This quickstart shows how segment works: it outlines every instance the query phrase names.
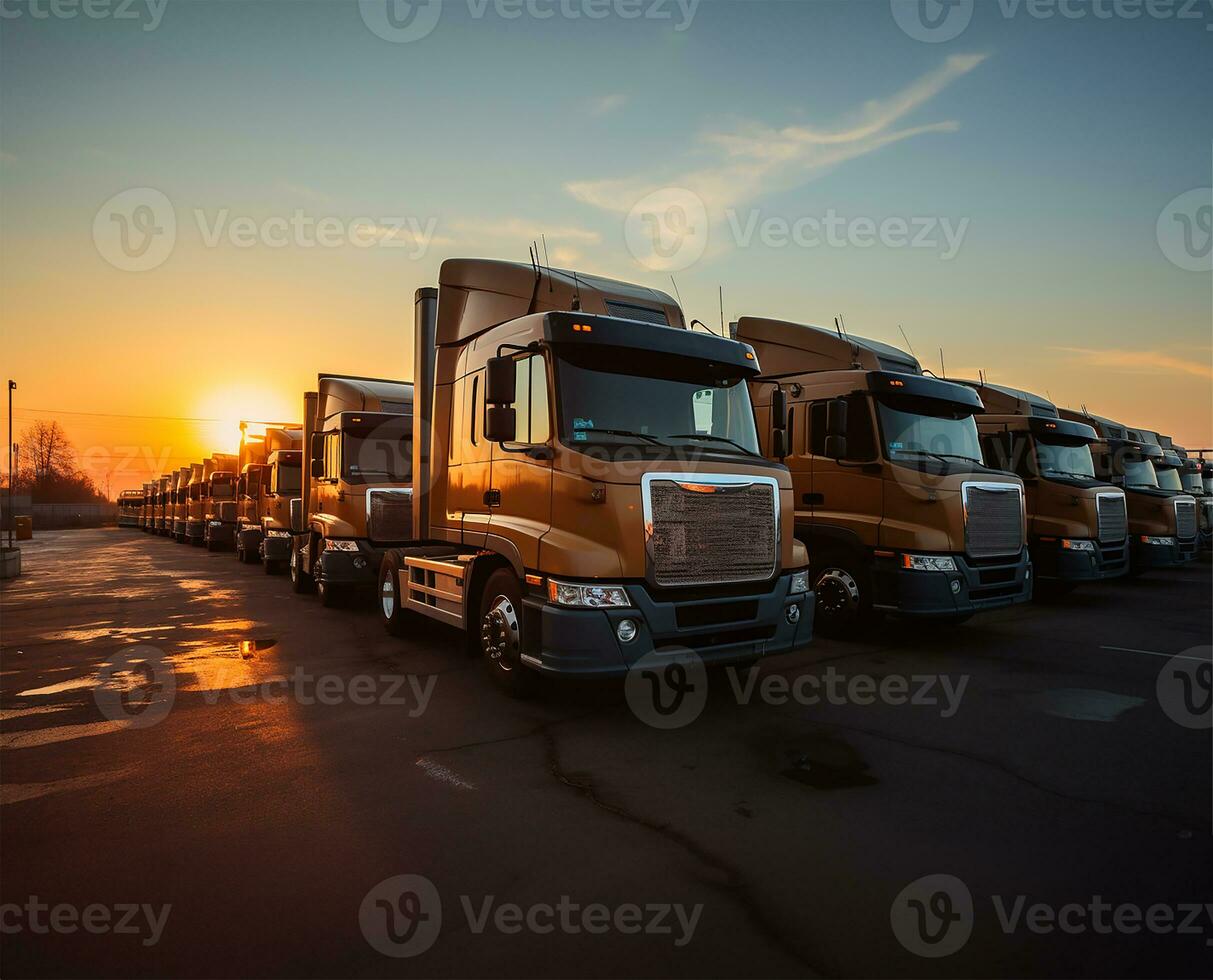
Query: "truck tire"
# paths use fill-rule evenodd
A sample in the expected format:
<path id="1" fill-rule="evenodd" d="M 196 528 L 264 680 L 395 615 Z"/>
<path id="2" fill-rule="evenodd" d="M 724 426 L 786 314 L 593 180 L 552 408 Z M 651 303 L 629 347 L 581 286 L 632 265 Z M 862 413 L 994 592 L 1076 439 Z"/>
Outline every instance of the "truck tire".
<path id="1" fill-rule="evenodd" d="M 282 562 L 278 560 L 262 559 L 263 570 L 266 575 L 278 575 L 282 570 Z"/>
<path id="2" fill-rule="evenodd" d="M 826 551 L 811 564 L 810 577 L 816 597 L 814 629 L 831 638 L 848 638 L 859 633 L 872 608 L 872 592 L 870 575 L 861 557 L 845 551 Z"/>
<path id="3" fill-rule="evenodd" d="M 298 535 L 292 543 L 290 557 L 288 562 L 292 589 L 296 594 L 306 594 L 312 591 L 313 584 L 311 576 L 302 568 L 299 539 Z"/>
<path id="4" fill-rule="evenodd" d="M 480 650 L 487 669 L 494 682 L 511 697 L 521 699 L 532 696 L 537 689 L 539 678 L 534 671 L 522 664 L 520 656 L 523 645 L 523 614 L 520 585 L 511 569 L 499 569 L 491 574 L 485 584 L 480 601 L 478 622 L 468 626 L 478 632 Z"/>
<path id="5" fill-rule="evenodd" d="M 325 581 L 322 575 L 313 576 L 315 589 L 321 604 L 325 608 L 334 608 L 340 605 L 344 594 L 344 590 Z"/>
<path id="6" fill-rule="evenodd" d="M 408 626 L 400 584 L 402 565 L 400 558 L 393 554 L 387 554 L 382 562 L 379 580 L 379 606 L 380 618 L 387 632 L 394 636 L 402 636 L 406 634 Z"/>

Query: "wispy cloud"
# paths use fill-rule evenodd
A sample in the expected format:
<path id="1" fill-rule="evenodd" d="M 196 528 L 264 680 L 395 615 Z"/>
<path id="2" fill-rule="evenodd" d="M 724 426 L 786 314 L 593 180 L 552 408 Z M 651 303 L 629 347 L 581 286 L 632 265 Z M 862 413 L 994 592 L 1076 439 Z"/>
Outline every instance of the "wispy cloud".
<path id="1" fill-rule="evenodd" d="M 1087 366 L 1113 369 L 1131 373 L 1179 373 L 1192 375 L 1207 380 L 1213 380 L 1213 368 L 1210 364 L 1206 349 L 1194 348 L 1194 353 L 1200 351 L 1198 356 L 1191 358 L 1183 358 L 1157 351 L 1114 349 L 1101 350 L 1072 347 L 1054 347 L 1050 349 L 1069 354 Z"/>
<path id="2" fill-rule="evenodd" d="M 576 199 L 608 211 L 627 214 L 640 199 L 664 187 L 682 187 L 701 197 L 711 218 L 719 218 L 725 210 L 767 193 L 804 184 L 842 163 L 873 152 L 892 143 L 926 133 L 955 131 L 960 127 L 957 121 L 943 121 L 900 129 L 895 124 L 983 62 L 986 55 L 952 55 L 943 64 L 885 100 L 871 100 L 835 128 L 826 129 L 803 125 L 789 125 L 778 128 L 754 121 L 730 129 L 707 131 L 701 137 L 702 151 L 716 154 L 716 160 L 707 167 L 664 174 L 566 183 L 566 190 Z"/>
<path id="3" fill-rule="evenodd" d="M 451 226 L 461 234 L 478 238 L 506 239 L 527 244 L 544 238 L 550 243 L 556 242 L 577 243 L 584 245 L 595 245 L 601 242 L 601 234 L 574 226 L 548 226 L 540 222 L 517 218 L 508 218 L 494 221 L 457 221 Z"/>
<path id="4" fill-rule="evenodd" d="M 612 93 L 590 100 L 589 109 L 592 115 L 600 116 L 605 115 L 620 109 L 628 103 L 628 97 L 621 93 Z"/>

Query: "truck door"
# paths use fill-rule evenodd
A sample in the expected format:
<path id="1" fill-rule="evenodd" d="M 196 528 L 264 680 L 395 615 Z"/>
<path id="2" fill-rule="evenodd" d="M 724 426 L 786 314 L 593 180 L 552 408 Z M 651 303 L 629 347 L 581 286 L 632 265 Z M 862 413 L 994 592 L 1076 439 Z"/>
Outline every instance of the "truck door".
<path id="1" fill-rule="evenodd" d="M 516 545 L 525 568 L 537 568 L 539 564 L 539 543 L 551 526 L 551 498 L 552 488 L 550 382 L 547 360 L 542 353 L 518 357 L 514 408 L 517 420 L 517 440 L 511 444 L 492 446 L 491 484 L 489 488 L 490 510 L 490 533 L 507 539 Z"/>
<path id="2" fill-rule="evenodd" d="M 446 500 L 446 521 L 449 528 L 459 528 L 463 545 L 484 547 L 490 518 L 489 506 L 486 497 L 490 482 L 491 448 L 483 436 L 484 401 L 483 396 L 484 374 L 483 370 L 463 376 L 452 387 L 452 414 Z M 460 368 L 465 363 L 466 353 L 461 356 Z"/>
<path id="3" fill-rule="evenodd" d="M 852 543 L 857 539 L 866 549 L 879 546 L 879 529 L 883 516 L 883 487 L 876 447 L 875 429 L 869 399 L 863 395 L 848 395 L 847 399 L 847 459 L 835 460 L 825 455 L 828 399 L 813 401 L 809 407 L 809 454 L 811 459 L 812 479 L 810 498 L 815 536 L 841 530 L 852 533 L 847 536 Z"/>

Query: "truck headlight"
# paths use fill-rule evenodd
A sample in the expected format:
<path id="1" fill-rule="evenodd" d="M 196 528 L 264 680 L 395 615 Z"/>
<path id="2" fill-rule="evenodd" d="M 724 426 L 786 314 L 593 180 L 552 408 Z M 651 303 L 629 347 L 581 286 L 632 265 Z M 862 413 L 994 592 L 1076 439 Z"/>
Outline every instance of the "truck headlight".
<path id="1" fill-rule="evenodd" d="M 283 529 L 270 529 L 265 532 L 268 537 L 282 538 L 290 536 L 290 532 Z"/>
<path id="2" fill-rule="evenodd" d="M 1172 537 L 1166 537 L 1142 535 L 1140 539 L 1142 544 L 1156 546 L 1174 546 L 1176 543 L 1176 539 Z"/>
<path id="3" fill-rule="evenodd" d="M 807 569 L 802 569 L 792 573 L 789 591 L 790 594 L 802 594 L 809 592 L 809 573 Z"/>
<path id="4" fill-rule="evenodd" d="M 550 601 L 558 605 L 577 608 L 615 608 L 630 607 L 631 603 L 624 588 L 616 585 L 590 585 L 566 583 L 548 579 L 548 596 Z"/>
<path id="5" fill-rule="evenodd" d="M 325 550 L 333 551 L 352 552 L 358 552 L 359 550 L 357 542 L 353 540 L 341 539 L 325 539 Z"/>
<path id="6" fill-rule="evenodd" d="M 956 572 L 956 565 L 954 559 L 948 556 L 911 555 L 906 553 L 902 560 L 903 568 L 908 570 L 946 572 Z"/>
<path id="7" fill-rule="evenodd" d="M 1094 542 L 1090 540 L 1072 539 L 1062 539 L 1060 545 L 1062 549 L 1080 552 L 1095 552 L 1095 547 Z"/>
<path id="8" fill-rule="evenodd" d="M 213 528 L 222 526 L 222 521 L 218 520 L 210 520 L 207 525 Z"/>

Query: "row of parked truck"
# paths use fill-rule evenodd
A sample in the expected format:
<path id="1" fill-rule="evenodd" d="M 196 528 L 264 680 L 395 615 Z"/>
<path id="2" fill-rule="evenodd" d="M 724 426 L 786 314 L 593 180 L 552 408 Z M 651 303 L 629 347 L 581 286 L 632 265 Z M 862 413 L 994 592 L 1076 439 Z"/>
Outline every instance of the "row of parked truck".
<path id="1" fill-rule="evenodd" d="M 745 316 L 724 337 L 690 327 L 677 301 L 657 290 L 535 264 L 459 259 L 443 263 L 438 287 L 417 290 L 413 382 L 323 374 L 303 399 L 303 422 L 244 434 L 238 456 L 218 454 L 144 486 L 139 526 L 288 573 L 295 592 L 316 592 L 326 606 L 355 590 L 375 591 L 384 626 L 402 635 L 419 616 L 457 627 L 505 689 L 521 695 L 542 675 L 617 676 L 652 650 L 691 648 L 708 664 L 748 664 L 806 642 L 814 629 L 845 636 L 881 612 L 953 622 L 1077 585 L 1189 562 L 1210 545 L 1213 469 L 1164 438 L 1003 386 L 936 377 L 907 352 L 845 332 Z"/>

